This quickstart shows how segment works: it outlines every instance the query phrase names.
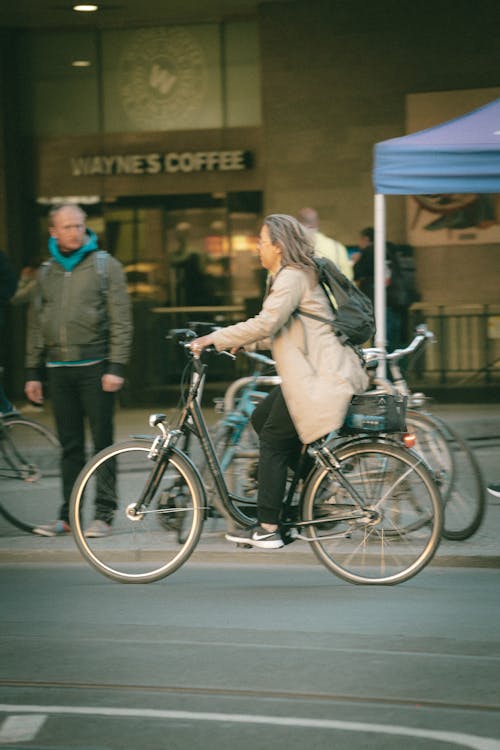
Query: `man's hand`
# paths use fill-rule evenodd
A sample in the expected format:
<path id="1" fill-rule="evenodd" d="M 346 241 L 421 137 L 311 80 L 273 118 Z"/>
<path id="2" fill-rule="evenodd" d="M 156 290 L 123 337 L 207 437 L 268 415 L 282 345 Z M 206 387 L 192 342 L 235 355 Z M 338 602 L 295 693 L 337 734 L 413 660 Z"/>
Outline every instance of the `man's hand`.
<path id="1" fill-rule="evenodd" d="M 28 399 L 32 402 L 36 404 L 42 404 L 44 399 L 43 398 L 43 387 L 41 381 L 27 381 L 25 384 L 25 393 Z"/>
<path id="2" fill-rule="evenodd" d="M 114 392 L 119 391 L 122 387 L 124 383 L 124 378 L 110 373 L 107 373 L 102 376 L 101 382 L 103 391 L 108 392 Z"/>

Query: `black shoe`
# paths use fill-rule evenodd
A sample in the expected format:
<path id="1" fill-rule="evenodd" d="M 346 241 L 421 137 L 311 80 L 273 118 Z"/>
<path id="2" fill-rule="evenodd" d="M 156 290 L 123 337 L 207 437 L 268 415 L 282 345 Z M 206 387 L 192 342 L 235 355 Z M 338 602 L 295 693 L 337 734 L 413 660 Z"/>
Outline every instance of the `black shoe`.
<path id="1" fill-rule="evenodd" d="M 284 543 L 278 530 L 271 532 L 265 529 L 261 525 L 257 525 L 248 529 L 233 532 L 229 532 L 224 535 L 226 539 L 240 544 L 244 544 L 266 549 L 277 549 L 283 547 Z"/>
<path id="2" fill-rule="evenodd" d="M 500 485 L 499 483 L 495 483 L 493 484 L 489 484 L 487 488 L 489 493 L 494 496 L 500 498 Z"/>

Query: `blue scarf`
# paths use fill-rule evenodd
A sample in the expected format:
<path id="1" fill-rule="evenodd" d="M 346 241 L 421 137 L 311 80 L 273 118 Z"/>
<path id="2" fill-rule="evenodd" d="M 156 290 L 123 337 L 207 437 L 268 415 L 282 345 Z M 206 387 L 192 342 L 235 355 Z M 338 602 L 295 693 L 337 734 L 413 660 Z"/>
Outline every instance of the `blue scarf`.
<path id="1" fill-rule="evenodd" d="M 50 254 L 56 262 L 60 264 L 66 271 L 72 271 L 82 260 L 86 255 L 95 250 L 98 249 L 98 242 L 96 234 L 92 230 L 86 229 L 86 232 L 88 236 L 88 242 L 77 250 L 67 255 L 62 254 L 59 249 L 57 241 L 52 237 L 49 238 L 48 245 Z"/>

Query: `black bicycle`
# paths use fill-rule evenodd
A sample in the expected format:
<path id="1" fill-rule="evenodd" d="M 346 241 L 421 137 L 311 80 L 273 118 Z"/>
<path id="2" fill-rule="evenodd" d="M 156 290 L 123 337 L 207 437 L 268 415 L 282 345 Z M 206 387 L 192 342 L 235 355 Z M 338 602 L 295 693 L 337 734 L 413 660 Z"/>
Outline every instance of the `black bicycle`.
<path id="1" fill-rule="evenodd" d="M 101 573 L 116 581 L 128 583 L 149 583 L 170 575 L 186 562 L 195 549 L 210 508 L 201 474 L 192 457 L 179 448 L 179 443 L 191 432 L 198 440 L 225 514 L 243 527 L 253 525 L 256 518 L 255 496 L 239 496 L 228 489 L 197 395 L 214 352 L 206 350 L 200 358 L 192 354 L 187 344 L 198 334 L 183 328 L 177 334 L 186 354 L 189 387 L 176 424 L 169 427 L 164 414 L 151 414 L 149 423 L 160 431 L 155 437 L 137 436 L 101 451 L 86 464 L 76 481 L 71 498 L 70 521 L 76 542 L 85 559 Z M 303 449 L 301 461 L 290 479 L 281 522 L 281 532 L 286 544 L 308 542 L 318 558 L 328 569 L 347 581 L 359 584 L 395 584 L 409 579 L 430 562 L 439 544 L 442 526 L 442 508 L 440 494 L 431 472 L 422 458 L 393 439 L 361 435 L 351 437 L 328 436 Z M 104 493 L 113 498 L 116 508 L 111 539 L 86 538 L 83 531 L 94 515 L 95 502 Z M 314 457 L 314 468 L 303 478 L 307 452 Z"/>
<path id="2" fill-rule="evenodd" d="M 47 513 L 53 503 L 54 496 L 60 492 L 60 466 L 61 446 L 56 436 L 44 425 L 13 412 L 8 414 L 0 415 L 0 477 L 1 481 L 0 514 L 13 525 L 26 532 L 32 532 L 41 524 L 46 522 Z"/>

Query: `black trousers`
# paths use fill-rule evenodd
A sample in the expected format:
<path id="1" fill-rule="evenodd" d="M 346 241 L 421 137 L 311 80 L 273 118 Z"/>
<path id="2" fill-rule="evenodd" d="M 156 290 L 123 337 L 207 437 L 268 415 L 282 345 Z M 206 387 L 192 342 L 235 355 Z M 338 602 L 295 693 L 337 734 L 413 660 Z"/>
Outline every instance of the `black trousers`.
<path id="1" fill-rule="evenodd" d="M 105 362 L 91 365 L 81 366 L 63 366 L 47 368 L 51 396 L 58 435 L 62 448 L 62 464 L 63 500 L 58 517 L 67 522 L 69 518 L 69 502 L 74 483 L 87 458 L 85 450 L 85 422 L 87 418 L 95 454 L 113 442 L 114 427 L 113 423 L 114 407 L 114 393 L 102 391 L 101 378 L 105 370 Z M 107 522 L 111 522 L 116 505 L 113 484 L 108 478 L 106 483 L 101 482 L 102 487 L 97 486 L 96 507 L 96 517 Z"/>
<path id="2" fill-rule="evenodd" d="M 280 386 L 276 386 L 270 393 L 253 411 L 251 422 L 259 437 L 260 446 L 258 470 L 258 486 L 257 513 L 259 522 L 273 524 L 279 523 L 285 492 L 288 467 L 295 468 L 300 457 L 302 445 L 288 411 Z"/>

